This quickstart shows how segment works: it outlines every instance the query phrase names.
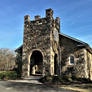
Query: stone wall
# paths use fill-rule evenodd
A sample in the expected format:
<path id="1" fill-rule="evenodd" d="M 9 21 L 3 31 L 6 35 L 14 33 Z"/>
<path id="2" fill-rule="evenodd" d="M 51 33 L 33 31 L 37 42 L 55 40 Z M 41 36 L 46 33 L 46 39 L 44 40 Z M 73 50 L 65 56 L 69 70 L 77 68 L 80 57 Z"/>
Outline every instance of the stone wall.
<path id="1" fill-rule="evenodd" d="M 85 69 L 85 65 L 87 65 L 85 59 L 85 48 L 81 47 L 79 47 L 77 46 L 82 44 L 78 42 L 68 38 L 64 36 L 60 36 L 60 40 L 61 52 L 61 70 L 62 74 L 64 74 L 70 76 L 74 76 L 83 78 L 87 78 L 87 75 L 85 71 L 87 71 Z M 70 64 L 69 62 L 69 58 L 71 55 L 74 56 L 74 64 Z"/>
<path id="2" fill-rule="evenodd" d="M 86 51 L 85 43 L 83 43 L 80 41 L 74 39 L 70 37 L 60 34 L 60 21 L 59 17 L 56 17 L 56 19 L 53 18 L 53 10 L 51 9 L 47 9 L 46 12 L 46 17 L 41 19 L 39 15 L 35 16 L 35 19 L 31 21 L 30 20 L 30 16 L 28 15 L 27 14 L 24 18 L 24 33 L 23 42 L 22 51 L 18 53 L 22 53 L 22 75 L 23 77 L 27 77 L 30 76 L 30 71 L 31 57 L 34 51 L 39 51 L 42 55 L 43 59 L 43 63 L 41 67 L 43 68 L 42 74 L 45 75 L 54 75 L 55 73 L 55 69 L 56 69 L 56 73 L 57 75 L 61 75 L 65 74 L 69 76 L 74 76 L 84 78 L 90 78 L 92 81 L 92 55 L 87 49 Z M 74 62 L 72 65 L 70 62 L 70 56 L 73 56 L 74 58 Z M 55 61 L 56 59 L 56 63 L 55 65 Z M 56 68 L 55 67 L 56 64 Z"/>
<path id="3" fill-rule="evenodd" d="M 59 31 L 60 27 L 59 29 L 60 23 L 59 18 L 54 19 L 53 16 L 53 10 L 51 9 L 47 9 L 46 12 L 46 17 L 44 18 L 40 18 L 40 16 L 35 16 L 35 20 L 31 21 L 30 20 L 30 16 L 28 15 L 24 17 L 24 31 L 23 46 L 23 53 L 22 57 L 23 67 L 22 72 L 24 73 L 21 75 L 26 76 L 30 76 L 30 59 L 33 52 L 33 51 L 37 50 L 41 52 L 43 56 L 43 74 L 46 75 L 53 75 L 54 73 L 54 56 L 56 52 L 59 56 L 58 51 L 58 49 L 57 49 L 59 46 L 58 42 L 55 42 L 53 38 L 53 32 L 55 27 L 58 31 L 59 33 L 60 29 Z"/>
<path id="4" fill-rule="evenodd" d="M 48 72 L 49 70 L 48 68 L 50 66 L 46 65 L 46 64 L 50 62 L 50 48 L 49 50 L 50 46 L 50 32 L 46 24 L 47 24 L 47 22 L 45 18 L 42 19 L 29 22 L 31 23 L 29 24 L 25 24 L 24 27 L 24 35 L 23 50 L 23 61 L 25 65 L 23 65 L 23 73 L 27 73 L 25 74 L 24 75 L 24 76 L 27 75 L 28 71 L 27 68 L 28 70 L 28 64 L 29 64 L 30 64 L 30 60 L 28 63 L 28 56 L 29 58 L 30 59 L 31 55 L 34 49 L 35 50 L 40 50 L 41 52 L 42 54 L 43 52 L 43 60 L 45 61 L 43 61 L 45 64 L 45 69 L 47 69 L 48 69 L 48 70 L 45 70 Z"/>
<path id="5" fill-rule="evenodd" d="M 87 62 L 86 67 L 86 71 L 87 69 L 86 74 L 87 74 L 89 79 L 92 80 L 92 54 L 86 50 L 85 51 L 85 52 L 86 64 Z"/>

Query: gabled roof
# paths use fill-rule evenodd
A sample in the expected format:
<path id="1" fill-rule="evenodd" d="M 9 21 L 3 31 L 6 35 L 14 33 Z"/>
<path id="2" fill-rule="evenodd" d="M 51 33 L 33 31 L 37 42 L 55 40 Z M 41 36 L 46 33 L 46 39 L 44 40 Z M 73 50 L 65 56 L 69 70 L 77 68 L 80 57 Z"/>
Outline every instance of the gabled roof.
<path id="1" fill-rule="evenodd" d="M 77 42 L 81 44 L 77 45 L 77 47 L 85 47 L 91 54 L 92 52 L 92 48 L 86 43 L 82 41 L 72 37 L 62 33 L 63 34 L 59 33 L 60 36 L 63 36 L 67 38 Z"/>
<path id="2" fill-rule="evenodd" d="M 88 45 L 88 44 L 82 41 L 72 37 L 68 35 L 61 33 L 63 34 L 59 33 L 59 35 L 63 36 L 70 39 L 80 43 L 84 45 Z"/>
<path id="3" fill-rule="evenodd" d="M 62 33 L 63 34 L 59 33 L 59 36 L 63 36 L 76 42 L 80 43 L 80 44 L 76 46 L 78 47 L 85 47 L 91 54 L 92 52 L 92 48 L 86 43 L 82 41 L 72 37 Z M 22 44 L 20 47 L 15 50 L 15 52 L 19 52 L 17 51 L 22 50 L 23 46 Z"/>
<path id="4" fill-rule="evenodd" d="M 16 49 L 15 48 L 15 52 L 17 52 L 23 48 L 23 45 L 22 45 Z"/>

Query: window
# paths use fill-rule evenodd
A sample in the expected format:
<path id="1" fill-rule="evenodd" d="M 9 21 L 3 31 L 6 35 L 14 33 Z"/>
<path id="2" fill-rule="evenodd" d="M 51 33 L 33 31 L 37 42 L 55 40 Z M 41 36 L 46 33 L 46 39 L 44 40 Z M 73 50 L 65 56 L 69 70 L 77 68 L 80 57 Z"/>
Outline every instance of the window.
<path id="1" fill-rule="evenodd" d="M 74 64 L 74 56 L 70 56 L 69 58 L 69 62 L 70 64 Z"/>

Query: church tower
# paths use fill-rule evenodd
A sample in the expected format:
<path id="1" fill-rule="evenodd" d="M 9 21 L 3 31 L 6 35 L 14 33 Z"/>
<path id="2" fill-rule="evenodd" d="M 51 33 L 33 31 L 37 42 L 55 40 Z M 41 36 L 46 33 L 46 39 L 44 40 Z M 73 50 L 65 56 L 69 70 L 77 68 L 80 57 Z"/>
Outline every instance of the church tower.
<path id="1" fill-rule="evenodd" d="M 60 24 L 60 20 L 58 16 L 55 20 L 53 17 L 53 10 L 51 9 L 47 9 L 46 12 L 46 17 L 41 19 L 39 15 L 35 16 L 35 19 L 31 21 L 30 20 L 30 16 L 28 15 L 27 14 L 24 18 L 24 29 L 23 46 L 23 51 L 22 60 L 23 64 L 22 71 L 23 71 L 22 76 L 27 77 L 31 75 L 31 74 L 36 75 L 34 74 L 49 75 L 60 74 L 60 59 L 59 54 L 60 56 L 59 49 L 59 40 Z"/>

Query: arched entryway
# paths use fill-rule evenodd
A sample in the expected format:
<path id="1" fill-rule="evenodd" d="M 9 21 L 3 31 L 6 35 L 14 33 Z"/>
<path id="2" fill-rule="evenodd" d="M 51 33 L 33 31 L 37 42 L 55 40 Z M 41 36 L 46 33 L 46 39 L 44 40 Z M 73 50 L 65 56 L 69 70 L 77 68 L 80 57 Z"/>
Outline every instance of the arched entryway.
<path id="1" fill-rule="evenodd" d="M 30 58 L 30 75 L 41 75 L 43 70 L 43 56 L 41 52 L 37 50 L 33 51 L 33 52 Z"/>
<path id="2" fill-rule="evenodd" d="M 54 57 L 54 75 L 58 74 L 57 73 L 57 67 L 58 69 L 57 64 L 57 54 L 55 54 Z"/>

